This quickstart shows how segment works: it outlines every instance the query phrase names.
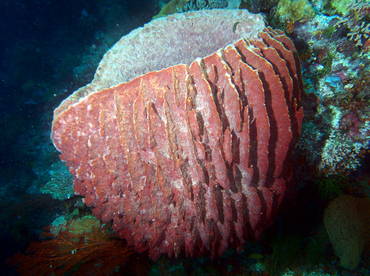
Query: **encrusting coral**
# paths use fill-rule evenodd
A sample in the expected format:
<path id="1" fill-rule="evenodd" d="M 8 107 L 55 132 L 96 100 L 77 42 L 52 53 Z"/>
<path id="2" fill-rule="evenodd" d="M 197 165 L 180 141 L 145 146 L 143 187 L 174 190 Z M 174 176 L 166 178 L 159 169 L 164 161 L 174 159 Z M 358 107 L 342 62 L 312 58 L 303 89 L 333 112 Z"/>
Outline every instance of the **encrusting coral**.
<path id="1" fill-rule="evenodd" d="M 340 17 L 338 21 L 335 25 L 336 28 L 340 28 L 341 26 L 345 26 L 350 31 L 347 33 L 347 37 L 354 42 L 356 46 L 363 47 L 364 43 L 369 39 L 370 35 L 370 29 L 369 16 L 370 4 L 366 2 L 360 0 L 355 2 L 351 5 L 345 5 L 346 9 L 346 16 Z"/>
<path id="2" fill-rule="evenodd" d="M 314 15 L 314 11 L 311 4 L 308 0 L 280 0 L 280 1 L 277 7 L 277 15 L 281 17 L 285 20 L 294 22 L 300 20 L 305 17 L 311 17 Z"/>
<path id="3" fill-rule="evenodd" d="M 356 268 L 360 262 L 362 253 L 365 246 L 370 240 L 370 200 L 366 198 L 364 199 L 356 198 L 349 195 L 345 195 L 337 198 L 331 202 L 325 211 L 324 218 L 324 223 L 332 245 L 336 254 L 341 260 L 341 264 L 344 268 L 352 270 Z"/>
<path id="4" fill-rule="evenodd" d="M 44 194 L 50 194 L 54 199 L 65 200 L 70 198 L 75 194 L 72 187 L 73 181 L 73 177 L 65 166 L 62 162 L 58 162 L 53 170 L 49 171 L 50 180 L 39 189 Z"/>

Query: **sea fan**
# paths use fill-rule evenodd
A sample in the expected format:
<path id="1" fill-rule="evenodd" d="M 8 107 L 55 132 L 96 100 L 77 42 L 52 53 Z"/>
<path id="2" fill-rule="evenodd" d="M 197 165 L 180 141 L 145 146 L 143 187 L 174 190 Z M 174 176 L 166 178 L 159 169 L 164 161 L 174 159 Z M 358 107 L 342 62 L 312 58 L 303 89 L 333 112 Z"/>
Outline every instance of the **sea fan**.
<path id="1" fill-rule="evenodd" d="M 107 225 L 88 233 L 74 233 L 70 231 L 60 231 L 56 236 L 48 230 L 42 234 L 44 241 L 31 243 L 26 253 L 17 253 L 6 262 L 13 266 L 18 265 L 17 272 L 21 275 L 63 275 L 69 271 L 73 275 L 110 275 L 133 253 L 133 249 L 127 246 L 123 240 L 117 239 L 117 235 L 111 231 Z"/>

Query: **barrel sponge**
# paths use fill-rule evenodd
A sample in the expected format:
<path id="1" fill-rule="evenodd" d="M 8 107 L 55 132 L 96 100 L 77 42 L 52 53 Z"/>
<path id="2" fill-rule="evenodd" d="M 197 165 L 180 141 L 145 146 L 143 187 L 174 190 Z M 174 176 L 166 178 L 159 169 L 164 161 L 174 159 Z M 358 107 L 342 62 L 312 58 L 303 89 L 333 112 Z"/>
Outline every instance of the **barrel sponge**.
<path id="1" fill-rule="evenodd" d="M 92 82 L 76 91 L 64 101 L 54 113 L 55 117 L 69 106 L 88 94 L 126 82 L 152 71 L 157 71 L 178 64 L 189 64 L 199 57 L 205 57 L 222 48 L 237 41 L 241 38 L 250 39 L 257 36 L 265 27 L 264 21 L 261 15 L 252 14 L 245 10 L 215 9 L 173 14 L 153 20 L 142 27 L 136 29 L 120 39 L 104 56 L 98 67 Z"/>
<path id="2" fill-rule="evenodd" d="M 257 37 L 247 40 L 241 39 L 207 56 L 195 59 L 190 65 L 180 64 L 158 71 L 153 71 L 129 81 L 88 95 L 74 103 L 54 118 L 52 129 L 52 141 L 74 177 L 75 194 L 84 196 L 84 204 L 93 207 L 93 214 L 105 223 L 113 219 L 113 229 L 140 253 L 149 250 L 149 255 L 154 261 L 164 254 L 177 257 L 181 254 L 191 257 L 210 252 L 211 257 L 220 256 L 231 246 L 241 252 L 247 239 L 258 239 L 263 231 L 271 224 L 273 216 L 277 211 L 291 177 L 291 156 L 299 136 L 303 114 L 301 99 L 303 85 L 298 56 L 293 44 L 281 31 L 265 28 Z"/>
<path id="3" fill-rule="evenodd" d="M 55 146 L 61 153 L 60 157 L 66 164 L 73 175 L 75 193 L 84 197 L 84 204 L 93 207 L 93 215 L 105 223 L 113 220 L 112 228 L 141 254 L 148 249 L 150 258 L 156 260 L 163 254 L 177 257 L 181 254 L 191 257 L 209 253 L 211 258 L 224 253 L 229 246 L 241 252 L 248 239 L 258 239 L 263 231 L 271 224 L 291 179 L 292 154 L 299 136 L 303 114 L 301 99 L 303 85 L 299 57 L 291 40 L 280 31 L 263 27 L 262 17 L 243 11 L 211 10 L 170 16 L 153 22 L 121 39 L 104 57 L 91 84 L 75 92 L 55 110 L 51 137 Z"/>
<path id="4" fill-rule="evenodd" d="M 361 260 L 361 255 L 365 246 L 369 242 L 370 228 L 370 200 L 366 198 L 367 199 L 356 198 L 349 195 L 345 195 L 337 198 L 331 202 L 325 211 L 324 216 L 324 223 L 332 245 L 336 254 L 341 260 L 341 264 L 344 268 L 352 270 L 357 267 Z"/>

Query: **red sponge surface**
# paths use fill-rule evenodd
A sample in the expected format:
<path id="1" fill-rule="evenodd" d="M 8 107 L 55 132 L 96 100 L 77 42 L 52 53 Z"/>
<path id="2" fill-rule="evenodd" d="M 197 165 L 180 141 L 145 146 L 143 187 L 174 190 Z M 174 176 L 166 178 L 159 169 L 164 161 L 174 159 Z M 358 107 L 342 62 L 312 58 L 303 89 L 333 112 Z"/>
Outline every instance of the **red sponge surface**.
<path id="1" fill-rule="evenodd" d="M 303 114 L 301 104 L 302 82 L 299 60 L 292 42 L 281 32 L 265 29 L 257 38 L 250 40 L 241 40 L 206 57 L 196 59 L 190 66 L 182 64 L 158 71 L 150 72 L 129 82 L 93 93 L 70 105 L 54 119 L 52 131 L 53 142 L 74 176 L 74 188 L 77 194 L 84 196 L 84 203 L 94 207 L 93 214 L 104 222 L 112 220 L 114 229 L 140 252 L 148 250 L 152 259 L 156 259 L 163 253 L 178 256 L 182 251 L 187 256 L 208 252 L 213 256 L 223 254 L 228 246 L 233 246 L 240 251 L 247 238 L 258 238 L 263 230 L 268 226 L 281 201 L 291 174 L 291 155 L 299 136 Z"/>

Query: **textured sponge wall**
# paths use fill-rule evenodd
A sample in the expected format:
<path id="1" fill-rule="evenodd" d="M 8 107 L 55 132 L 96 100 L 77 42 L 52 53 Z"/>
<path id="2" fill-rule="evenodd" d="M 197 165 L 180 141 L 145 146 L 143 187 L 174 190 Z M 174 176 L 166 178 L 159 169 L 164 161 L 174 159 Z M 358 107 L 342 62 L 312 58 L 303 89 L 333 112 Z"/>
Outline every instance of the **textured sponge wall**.
<path id="1" fill-rule="evenodd" d="M 74 176 L 74 188 L 77 194 L 84 196 L 84 202 L 93 208 L 94 215 L 105 222 L 113 219 L 113 228 L 141 253 L 147 249 L 154 260 L 164 253 L 177 256 L 182 252 L 189 257 L 208 251 L 212 257 L 223 254 L 228 246 L 232 246 L 240 251 L 248 238 L 258 238 L 264 229 L 270 225 L 274 213 L 278 210 L 291 174 L 291 155 L 299 136 L 303 114 L 301 103 L 302 83 L 299 61 L 292 42 L 282 32 L 265 29 L 255 37 L 247 40 L 242 39 L 203 58 L 198 58 L 189 65 L 180 64 L 158 71 L 153 71 L 127 82 L 88 95 L 68 107 L 53 120 L 52 140 Z"/>

